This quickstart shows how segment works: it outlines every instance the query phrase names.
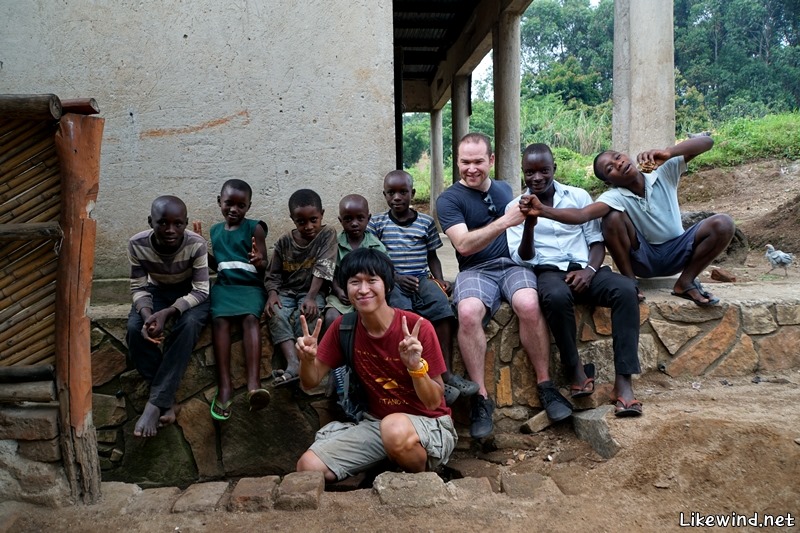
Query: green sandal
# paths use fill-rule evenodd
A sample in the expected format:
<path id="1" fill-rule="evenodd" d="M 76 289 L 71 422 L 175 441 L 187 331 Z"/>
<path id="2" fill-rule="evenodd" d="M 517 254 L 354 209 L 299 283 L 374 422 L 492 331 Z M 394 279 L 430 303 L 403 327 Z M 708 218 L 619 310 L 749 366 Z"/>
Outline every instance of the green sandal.
<path id="1" fill-rule="evenodd" d="M 211 404 L 210 409 L 210 413 L 212 417 L 216 420 L 221 421 L 227 421 L 230 417 L 232 413 L 230 407 L 232 403 L 232 399 L 225 403 L 220 402 L 218 405 L 217 400 L 218 392 L 214 397 Z"/>

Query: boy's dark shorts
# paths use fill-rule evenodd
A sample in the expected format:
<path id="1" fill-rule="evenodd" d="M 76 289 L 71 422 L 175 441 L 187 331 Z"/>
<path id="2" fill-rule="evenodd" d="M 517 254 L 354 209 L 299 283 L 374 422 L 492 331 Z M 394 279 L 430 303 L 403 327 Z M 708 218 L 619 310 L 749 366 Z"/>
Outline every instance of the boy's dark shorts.
<path id="1" fill-rule="evenodd" d="M 400 309 L 412 311 L 433 322 L 453 317 L 454 314 L 447 295 L 437 283 L 426 276 L 419 276 L 418 292 L 412 294 L 406 293 L 396 284 L 389 296 L 389 305 Z"/>
<path id="2" fill-rule="evenodd" d="M 637 235 L 640 245 L 638 250 L 631 250 L 630 257 L 634 274 L 638 277 L 647 278 L 669 276 L 682 272 L 689 260 L 693 251 L 695 236 L 698 229 L 698 223 L 688 229 L 681 235 L 663 243 L 654 245 L 647 242 L 642 234 L 637 229 Z"/>

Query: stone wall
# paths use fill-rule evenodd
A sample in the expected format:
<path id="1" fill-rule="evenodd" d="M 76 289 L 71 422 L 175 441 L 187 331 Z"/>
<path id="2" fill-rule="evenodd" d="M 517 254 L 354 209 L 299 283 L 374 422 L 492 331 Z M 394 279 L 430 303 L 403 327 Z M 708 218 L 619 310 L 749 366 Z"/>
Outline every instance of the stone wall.
<path id="1" fill-rule="evenodd" d="M 59 506 L 67 504 L 70 498 L 70 488 L 62 464 L 58 422 L 59 410 L 57 403 L 18 402 L 0 405 L 0 501 L 15 500 L 50 506 Z"/>
<path id="2" fill-rule="evenodd" d="M 254 413 L 248 412 L 241 340 L 234 343 L 232 361 L 233 384 L 237 390 L 231 419 L 221 424 L 212 420 L 208 411 L 216 388 L 214 359 L 208 329 L 198 344 L 177 395 L 182 408 L 176 425 L 161 429 L 155 439 L 137 439 L 132 436 L 134 422 L 146 402 L 147 386 L 126 362 L 125 333 L 126 312 L 117 312 L 94 313 L 92 341 L 93 350 L 94 418 L 104 480 L 135 482 L 144 487 L 167 485 L 187 486 L 195 481 L 245 476 L 284 475 L 294 470 L 296 460 L 313 440 L 315 430 L 334 416 L 335 406 L 324 396 L 324 385 L 307 394 L 295 388 L 274 389 L 268 384 L 273 400 L 267 409 Z M 735 302 L 703 309 L 691 303 L 670 298 L 641 304 L 640 356 L 643 372 L 661 371 L 673 376 L 733 376 L 800 367 L 800 300 Z M 488 339 L 486 377 L 487 388 L 496 401 L 496 434 L 519 433 L 521 425 L 540 411 L 532 366 L 519 344 L 518 321 L 505 303 L 486 328 Z M 607 393 L 614 376 L 609 310 L 580 307 L 576 316 L 582 360 L 595 362 L 599 387 Z M 462 447 L 468 446 L 468 402 L 460 399 L 453 408 Z M 273 365 L 273 352 L 264 327 L 264 350 L 262 360 L 262 377 L 269 376 Z M 552 375 L 560 375 L 557 349 L 552 349 Z M 463 365 L 456 353 L 455 370 L 463 373 Z M 602 401 L 603 395 L 595 394 L 595 401 Z"/>

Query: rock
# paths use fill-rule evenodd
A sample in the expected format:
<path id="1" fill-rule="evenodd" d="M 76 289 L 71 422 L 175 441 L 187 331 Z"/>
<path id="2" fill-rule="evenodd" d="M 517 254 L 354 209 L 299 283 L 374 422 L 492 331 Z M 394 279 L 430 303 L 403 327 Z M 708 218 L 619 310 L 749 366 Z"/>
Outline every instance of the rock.
<path id="1" fill-rule="evenodd" d="M 500 492 L 501 487 L 500 482 L 500 466 L 474 458 L 460 458 L 458 459 L 452 459 L 447 463 L 447 467 L 456 473 L 458 477 L 465 478 L 471 477 L 474 478 L 488 478 L 494 492 Z"/>
<path id="2" fill-rule="evenodd" d="M 114 396 L 101 394 L 92 394 L 92 416 L 95 427 L 101 428 L 120 425 L 127 420 L 126 404 L 124 398 L 118 398 Z"/>
<path id="3" fill-rule="evenodd" d="M 241 478 L 234 488 L 229 501 L 228 506 L 228 511 L 253 512 L 272 509 L 277 486 L 280 481 L 280 476 L 267 476 L 256 478 Z"/>
<path id="4" fill-rule="evenodd" d="M 492 320 L 498 323 L 501 327 L 505 327 L 509 323 L 511 319 L 515 316 L 511 307 L 507 302 L 502 302 L 498 310 L 492 318 Z"/>
<path id="5" fill-rule="evenodd" d="M 119 430 L 115 429 L 110 430 L 96 430 L 97 443 L 113 444 L 116 443 L 119 434 Z"/>
<path id="6" fill-rule="evenodd" d="M 141 413 L 145 405 L 149 398 L 149 386 L 137 370 L 131 370 L 125 372 L 120 375 L 120 385 L 126 397 L 133 407 L 136 412 Z"/>
<path id="7" fill-rule="evenodd" d="M 104 474 L 104 479 L 111 481 L 124 481 L 137 483 L 144 488 L 150 488 L 167 485 L 186 485 L 198 480 L 198 474 L 192 455 L 191 449 L 177 425 L 173 424 L 159 429 L 157 435 L 151 438 L 133 437 L 136 419 L 124 424 L 123 431 L 124 448 L 125 452 L 121 464 L 116 468 Z"/>
<path id="8" fill-rule="evenodd" d="M 712 268 L 710 272 L 710 277 L 714 280 L 722 282 L 735 282 L 736 278 L 735 274 L 723 268 Z"/>
<path id="9" fill-rule="evenodd" d="M 760 357 L 759 364 L 759 372 L 782 370 L 800 367 L 800 352 L 797 348 L 800 344 L 800 327 L 796 326 L 787 326 L 782 328 L 776 333 L 767 337 L 762 338 L 756 341 L 757 351 Z"/>
<path id="10" fill-rule="evenodd" d="M 593 314 L 593 318 L 595 326 L 595 330 L 598 334 L 606 336 L 611 335 L 612 331 L 610 309 L 608 308 L 597 306 Z"/>
<path id="11" fill-rule="evenodd" d="M 58 407 L 46 405 L 27 405 L 23 407 L 1 405 L 0 410 L 0 439 L 29 440 L 49 440 L 59 436 L 58 417 Z"/>
<path id="12" fill-rule="evenodd" d="M 182 402 L 206 388 L 216 384 L 216 376 L 213 368 L 205 366 L 204 362 L 199 354 L 193 354 L 190 360 L 176 393 L 176 402 Z"/>
<path id="13" fill-rule="evenodd" d="M 800 303 L 794 302 L 796 303 L 777 303 L 775 306 L 777 322 L 781 325 L 795 325 L 800 324 Z"/>
<path id="14" fill-rule="evenodd" d="M 113 337 L 127 348 L 127 316 L 124 318 L 103 318 L 95 321 L 98 326 L 105 332 Z"/>
<path id="15" fill-rule="evenodd" d="M 699 327 L 692 325 L 682 325 L 653 318 L 651 318 L 650 323 L 659 338 L 671 355 L 675 355 L 687 342 L 695 337 L 702 331 Z"/>
<path id="16" fill-rule="evenodd" d="M 718 305 L 709 307 L 700 307 L 693 303 L 686 300 L 679 300 L 674 296 L 675 300 L 659 302 L 652 304 L 658 311 L 664 319 L 674 322 L 695 323 L 702 323 L 718 319 L 722 317 L 726 310 L 726 306 L 722 305 Z"/>
<path id="17" fill-rule="evenodd" d="M 751 374 L 757 370 L 758 366 L 758 355 L 756 351 L 751 337 L 746 334 L 742 333 L 738 343 L 732 348 L 730 352 L 710 373 L 710 375 L 717 376 L 741 376 Z"/>
<path id="18" fill-rule="evenodd" d="M 547 415 L 545 411 L 541 411 L 520 426 L 520 430 L 524 433 L 537 433 L 551 426 L 553 423 Z"/>
<path id="19" fill-rule="evenodd" d="M 129 505 L 142 493 L 142 489 L 135 484 L 122 482 L 111 482 L 103 481 L 101 485 L 102 504 L 109 508 L 119 509 L 120 513 L 125 513 Z"/>
<path id="20" fill-rule="evenodd" d="M 519 322 L 515 316 L 509 322 L 501 331 L 500 335 L 499 354 L 499 358 L 501 362 L 507 363 L 511 362 L 515 350 L 520 346 L 519 329 Z"/>
<path id="21" fill-rule="evenodd" d="M 125 371 L 127 367 L 126 356 L 111 343 L 107 342 L 96 349 L 91 353 L 92 371 L 92 386 L 95 387 L 105 384 L 119 374 Z"/>
<path id="22" fill-rule="evenodd" d="M 674 377 L 684 375 L 699 376 L 715 361 L 728 351 L 736 339 L 740 324 L 738 308 L 728 307 L 724 316 L 718 325 L 691 346 L 684 350 L 670 363 L 666 365 L 666 370 L 669 375 Z"/>
<path id="23" fill-rule="evenodd" d="M 375 478 L 373 486 L 382 504 L 386 505 L 411 507 L 417 509 L 428 508 L 445 503 L 448 499 L 448 492 L 442 479 L 433 472 L 423 472 L 414 474 L 386 472 Z"/>
<path id="24" fill-rule="evenodd" d="M 290 391 L 286 389 L 276 389 L 272 392 L 272 401 L 268 408 L 258 412 L 250 412 L 245 393 L 235 397 L 232 406 L 233 415 L 226 423 L 219 426 L 221 435 L 222 461 L 226 476 L 260 476 L 266 473 L 284 475 L 294 471 L 296 462 L 314 440 L 315 430 L 300 410 Z"/>
<path id="25" fill-rule="evenodd" d="M 504 366 L 500 368 L 499 375 L 499 379 L 496 388 L 496 405 L 499 407 L 504 407 L 513 405 L 512 393 L 511 370 L 510 366 Z"/>
<path id="26" fill-rule="evenodd" d="M 199 475 L 201 480 L 219 478 L 224 475 L 224 470 L 218 456 L 216 432 L 213 420 L 210 415 L 210 405 L 198 398 L 192 398 L 183 404 L 176 421 L 183 431 L 184 437 L 190 445 L 194 459 L 197 465 Z"/>
<path id="27" fill-rule="evenodd" d="M 105 332 L 101 329 L 97 327 L 93 327 L 90 334 L 90 347 L 93 349 L 97 348 L 100 344 L 106 337 Z"/>
<path id="28" fill-rule="evenodd" d="M 543 492 L 560 492 L 552 479 L 535 472 L 527 473 L 518 473 L 506 472 L 501 476 L 502 490 L 509 497 L 515 499 L 533 499 L 538 496 Z"/>
<path id="29" fill-rule="evenodd" d="M 515 352 L 512 364 L 512 373 L 511 378 L 514 385 L 513 394 L 513 400 L 516 405 L 523 405 L 537 408 L 541 408 L 536 385 L 536 376 L 532 366 L 524 350 L 520 349 Z"/>
<path id="30" fill-rule="evenodd" d="M 12 502 L 4 502 L 0 504 L 0 533 L 8 533 L 19 530 L 19 528 L 15 526 L 16 521 L 21 515 L 21 510 L 17 508 L 11 508 Z M 19 504 L 14 503 L 13 505 L 18 506 Z"/>
<path id="31" fill-rule="evenodd" d="M 191 485 L 175 502 L 172 508 L 172 513 L 178 513 L 192 511 L 202 513 L 215 511 L 218 507 L 228 487 L 228 482 L 210 482 L 208 483 L 200 483 Z"/>
<path id="32" fill-rule="evenodd" d="M 753 305 L 743 304 L 741 308 L 742 318 L 742 328 L 744 332 L 750 335 L 773 333 L 778 327 L 767 304 L 757 304 Z"/>
<path id="33" fill-rule="evenodd" d="M 286 475 L 278 486 L 274 504 L 275 509 L 297 511 L 301 510 L 318 509 L 320 497 L 324 489 L 325 483 L 323 474 L 320 472 L 304 471 L 306 472 L 296 472 Z"/>
<path id="34" fill-rule="evenodd" d="M 613 390 L 613 384 L 606 382 L 604 383 L 595 383 L 595 390 L 593 394 L 579 398 L 570 399 L 575 410 L 582 410 L 595 409 L 609 403 Z M 569 398 L 568 393 L 564 396 Z"/>
<path id="35" fill-rule="evenodd" d="M 49 462 L 59 461 L 61 457 L 60 439 L 58 437 L 50 440 L 24 441 L 19 441 L 18 453 L 23 456 L 36 461 Z"/>
<path id="36" fill-rule="evenodd" d="M 491 484 L 487 478 L 470 478 L 453 479 L 446 484 L 447 491 L 454 499 L 459 500 L 470 501 L 491 496 L 493 492 Z"/>
<path id="37" fill-rule="evenodd" d="M 172 509 L 173 505 L 181 494 L 181 490 L 177 487 L 161 487 L 141 491 L 127 507 L 128 513 L 134 516 L 145 516 L 167 511 Z"/>
<path id="38" fill-rule="evenodd" d="M 585 411 L 575 412 L 572 417 L 573 425 L 577 436 L 582 440 L 587 441 L 598 454 L 607 460 L 617 454 L 620 449 L 620 445 L 611 437 L 608 425 L 604 417 L 613 410 L 613 406 L 607 405 L 596 409 Z"/>
<path id="39" fill-rule="evenodd" d="M 43 463 L 23 457 L 17 453 L 17 442 L 10 440 L 0 440 L 0 502 L 15 500 L 53 507 L 65 506 L 70 500 L 70 488 L 61 465 L 56 463 Z"/>

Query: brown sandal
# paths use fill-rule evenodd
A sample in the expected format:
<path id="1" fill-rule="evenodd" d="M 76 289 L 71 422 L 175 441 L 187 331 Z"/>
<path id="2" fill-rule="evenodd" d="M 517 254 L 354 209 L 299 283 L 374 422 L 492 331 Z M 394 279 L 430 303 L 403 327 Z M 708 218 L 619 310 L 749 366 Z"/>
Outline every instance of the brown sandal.
<path id="1" fill-rule="evenodd" d="M 643 415 L 643 406 L 641 401 L 634 399 L 627 403 L 622 397 L 617 397 L 615 405 L 615 416 L 620 417 L 637 417 Z"/>

